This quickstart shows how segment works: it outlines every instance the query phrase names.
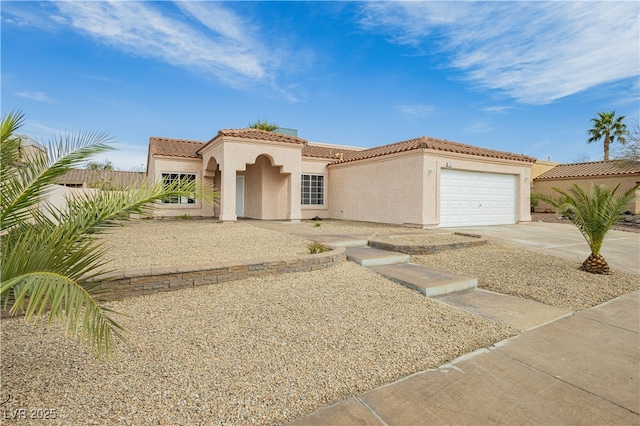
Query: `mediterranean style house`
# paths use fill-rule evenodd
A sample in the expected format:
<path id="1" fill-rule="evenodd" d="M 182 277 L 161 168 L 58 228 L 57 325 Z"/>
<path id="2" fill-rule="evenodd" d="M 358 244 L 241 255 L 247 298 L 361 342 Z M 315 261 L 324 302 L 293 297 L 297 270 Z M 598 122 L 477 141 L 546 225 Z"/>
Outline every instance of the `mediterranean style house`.
<path id="1" fill-rule="evenodd" d="M 486 149 L 427 137 L 423 137 L 367 149 L 309 142 L 294 135 L 253 129 L 222 129 L 209 142 L 153 137 L 149 141 L 147 176 L 153 181 L 202 180 L 216 188 L 220 194 L 219 206 L 211 206 L 187 197 L 177 197 L 158 204 L 154 214 L 158 216 L 188 216 L 216 217 L 223 221 L 236 221 L 239 217 L 265 220 L 296 221 L 318 217 L 429 227 L 447 227 L 517 223 L 531 221 L 530 208 L 531 168 L 536 160 L 528 156 Z"/>

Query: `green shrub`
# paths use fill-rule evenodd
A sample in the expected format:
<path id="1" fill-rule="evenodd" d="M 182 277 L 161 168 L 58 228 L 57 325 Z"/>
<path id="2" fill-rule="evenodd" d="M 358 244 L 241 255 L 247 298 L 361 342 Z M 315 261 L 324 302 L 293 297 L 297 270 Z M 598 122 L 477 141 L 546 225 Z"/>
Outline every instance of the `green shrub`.
<path id="1" fill-rule="evenodd" d="M 322 253 L 327 251 L 327 247 L 326 247 L 322 244 L 318 242 L 313 242 L 308 244 L 307 245 L 307 246 L 309 254 L 315 254 Z"/>

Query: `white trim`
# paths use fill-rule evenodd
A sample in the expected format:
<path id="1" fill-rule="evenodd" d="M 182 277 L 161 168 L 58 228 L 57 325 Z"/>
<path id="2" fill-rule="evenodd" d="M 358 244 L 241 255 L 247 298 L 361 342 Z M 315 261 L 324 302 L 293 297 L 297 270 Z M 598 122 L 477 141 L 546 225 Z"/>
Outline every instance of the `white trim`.
<path id="1" fill-rule="evenodd" d="M 245 176 L 237 174 L 236 177 L 235 203 L 236 207 L 236 217 L 245 217 Z"/>

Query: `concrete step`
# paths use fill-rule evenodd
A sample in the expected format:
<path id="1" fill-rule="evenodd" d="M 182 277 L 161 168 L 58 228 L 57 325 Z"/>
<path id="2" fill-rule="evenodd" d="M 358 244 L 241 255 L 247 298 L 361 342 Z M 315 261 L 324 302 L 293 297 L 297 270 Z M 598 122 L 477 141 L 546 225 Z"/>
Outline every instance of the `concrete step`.
<path id="1" fill-rule="evenodd" d="M 477 287 L 477 279 L 464 276 L 448 272 L 429 268 L 419 265 L 408 263 L 403 264 L 399 264 L 369 267 L 371 270 L 391 280 L 418 291 L 428 297 L 434 297 L 461 291 L 472 289 Z"/>
<path id="2" fill-rule="evenodd" d="M 329 234 L 327 235 L 305 235 L 305 237 L 313 241 L 315 241 L 325 245 L 332 249 L 339 247 L 365 247 L 368 243 L 367 239 L 361 239 L 353 237 L 346 235 L 337 235 Z"/>
<path id="3" fill-rule="evenodd" d="M 405 263 L 409 261 L 409 255 L 397 252 L 377 249 L 369 247 L 348 247 L 346 250 L 347 259 L 355 262 L 363 266 L 367 267 L 385 265 L 389 265 L 401 263 Z"/>
<path id="4" fill-rule="evenodd" d="M 474 289 L 469 291 L 443 295 L 434 299 L 444 303 L 472 313 L 481 316 L 500 322 L 521 331 L 529 330 L 572 314 L 571 310 L 551 306 L 531 300 L 480 289 Z"/>

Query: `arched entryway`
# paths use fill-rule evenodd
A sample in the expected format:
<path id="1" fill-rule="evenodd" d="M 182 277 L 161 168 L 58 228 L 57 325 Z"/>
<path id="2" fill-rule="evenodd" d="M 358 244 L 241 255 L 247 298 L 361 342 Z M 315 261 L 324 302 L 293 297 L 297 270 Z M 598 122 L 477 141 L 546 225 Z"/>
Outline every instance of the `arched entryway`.
<path id="1" fill-rule="evenodd" d="M 282 173 L 282 167 L 273 165 L 273 160 L 269 155 L 258 155 L 253 164 L 246 164 L 246 168 L 244 172 L 238 172 L 238 174 L 244 176 L 244 217 L 256 219 L 269 220 L 279 220 L 288 218 L 290 209 L 289 203 L 290 195 L 290 181 L 291 175 L 287 173 Z"/>

